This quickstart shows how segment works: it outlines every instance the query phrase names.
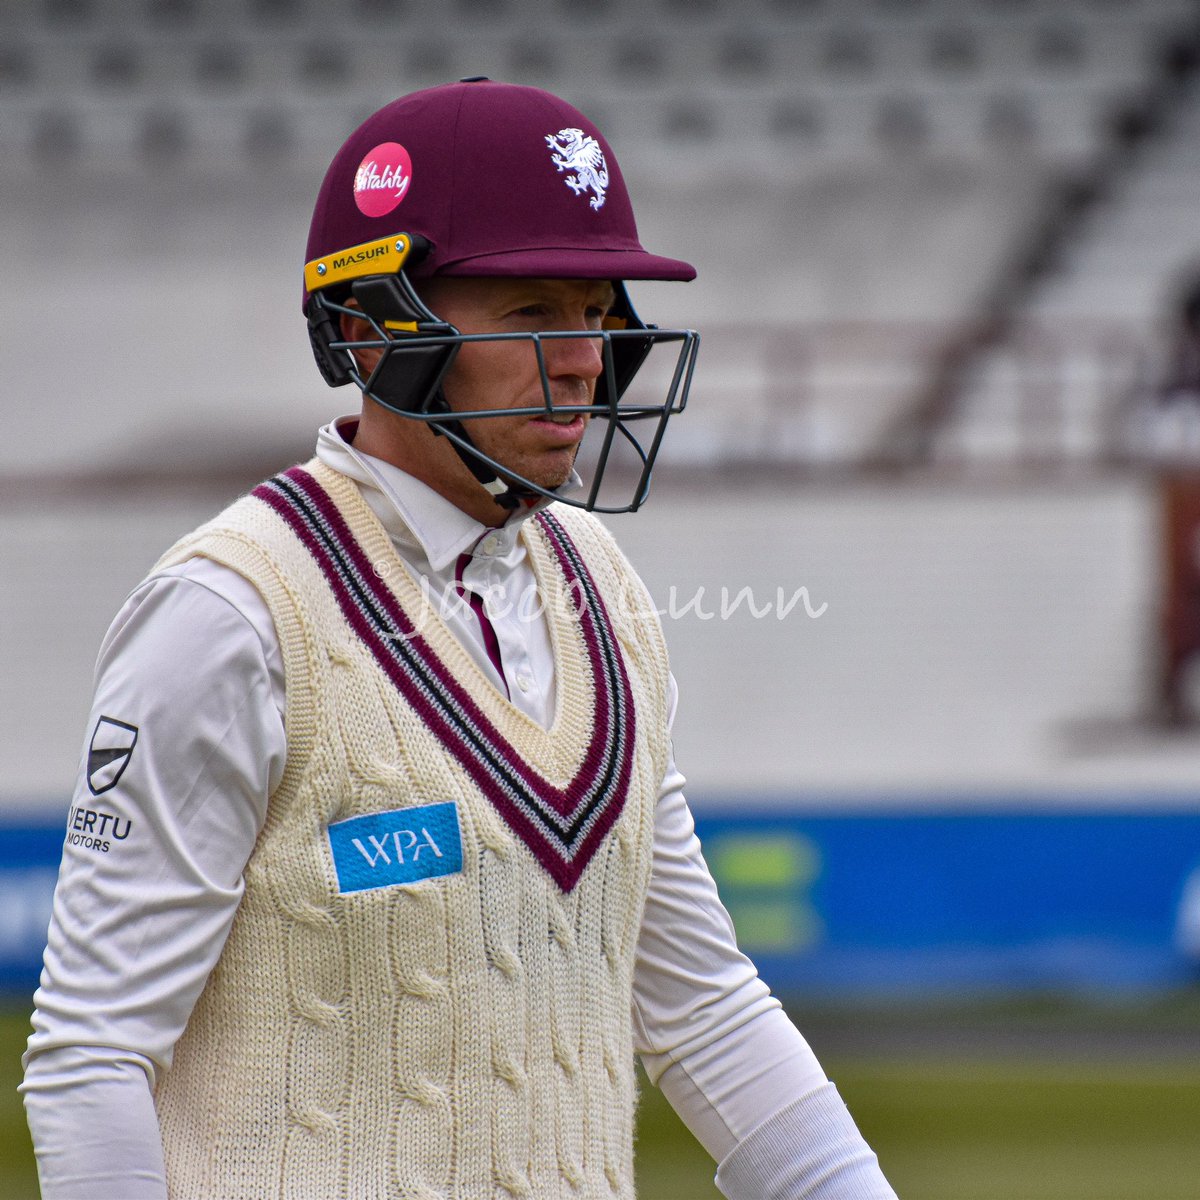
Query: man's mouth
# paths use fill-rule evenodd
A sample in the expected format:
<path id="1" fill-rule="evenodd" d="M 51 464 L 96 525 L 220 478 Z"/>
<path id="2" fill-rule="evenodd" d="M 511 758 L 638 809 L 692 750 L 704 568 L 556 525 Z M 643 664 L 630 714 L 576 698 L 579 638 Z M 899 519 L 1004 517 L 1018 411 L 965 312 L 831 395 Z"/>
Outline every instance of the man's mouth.
<path id="1" fill-rule="evenodd" d="M 584 435 L 587 423 L 587 415 L 579 411 L 571 412 L 548 411 L 532 418 L 533 424 L 540 429 L 542 438 L 548 443 L 559 446 L 576 446 Z"/>

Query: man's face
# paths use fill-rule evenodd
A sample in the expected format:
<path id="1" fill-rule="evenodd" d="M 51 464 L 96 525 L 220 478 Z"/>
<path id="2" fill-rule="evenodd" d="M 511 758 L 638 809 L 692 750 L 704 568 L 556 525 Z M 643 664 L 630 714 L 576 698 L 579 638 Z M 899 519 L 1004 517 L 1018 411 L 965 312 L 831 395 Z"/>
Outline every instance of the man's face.
<path id="1" fill-rule="evenodd" d="M 442 277 L 423 282 L 421 295 L 432 311 L 465 334 L 536 332 L 567 330 L 598 331 L 614 301 L 614 290 L 607 281 L 584 280 Z M 479 450 L 520 475 L 550 490 L 568 480 L 589 418 L 586 414 L 539 414 L 531 416 L 491 417 L 465 421 L 466 430 Z M 534 345 L 527 340 L 463 344 L 442 385 L 449 407 L 459 412 L 520 407 L 544 408 L 545 400 Z M 591 404 L 603 363 L 600 338 L 551 338 L 541 342 L 553 408 Z"/>

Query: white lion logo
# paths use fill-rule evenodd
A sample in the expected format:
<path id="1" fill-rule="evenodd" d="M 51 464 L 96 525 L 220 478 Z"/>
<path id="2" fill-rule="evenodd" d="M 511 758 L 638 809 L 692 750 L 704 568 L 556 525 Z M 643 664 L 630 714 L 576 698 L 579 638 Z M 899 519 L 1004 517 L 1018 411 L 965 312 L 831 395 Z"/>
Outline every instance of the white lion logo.
<path id="1" fill-rule="evenodd" d="M 605 202 L 605 195 L 609 182 L 609 174 L 603 150 L 595 138 L 576 128 L 564 128 L 555 135 L 546 135 L 545 140 L 551 152 L 552 160 L 559 173 L 568 170 L 576 172 L 563 180 L 577 195 L 590 191 L 595 193 L 589 202 L 592 209 L 598 211 Z"/>

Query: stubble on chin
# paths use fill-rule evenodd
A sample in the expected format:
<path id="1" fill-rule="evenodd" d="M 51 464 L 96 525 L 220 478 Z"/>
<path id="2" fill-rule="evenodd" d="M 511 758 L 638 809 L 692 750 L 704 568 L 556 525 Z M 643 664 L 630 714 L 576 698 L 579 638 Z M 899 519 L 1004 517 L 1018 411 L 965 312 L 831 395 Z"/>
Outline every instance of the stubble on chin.
<path id="1" fill-rule="evenodd" d="M 548 490 L 554 490 L 566 483 L 571 477 L 582 443 L 582 438 L 574 447 L 557 450 L 528 450 L 514 455 L 509 447 L 480 445 L 479 448 L 512 473 Z"/>

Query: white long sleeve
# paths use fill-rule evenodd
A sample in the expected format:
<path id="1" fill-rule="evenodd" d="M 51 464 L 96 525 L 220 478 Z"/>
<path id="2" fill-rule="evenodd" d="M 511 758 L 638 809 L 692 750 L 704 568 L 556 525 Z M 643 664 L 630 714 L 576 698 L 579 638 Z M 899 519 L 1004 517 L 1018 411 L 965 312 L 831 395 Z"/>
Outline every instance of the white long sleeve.
<path id="1" fill-rule="evenodd" d="M 786 1105 L 751 1133 L 720 1163 L 715 1183 L 729 1200 L 898 1200 L 882 1172 L 875 1155 L 867 1145 L 832 1083 L 826 1085 Z"/>
<path id="2" fill-rule="evenodd" d="M 645 1068 L 691 1131 L 720 1166 L 716 1182 L 729 1200 L 896 1200 L 876 1158 L 808 1045 L 736 944 L 733 928 L 706 867 L 683 794 L 684 781 L 672 762 L 664 779 L 656 816 L 654 866 L 640 938 L 634 992 L 636 1038 Z"/>
<path id="3" fill-rule="evenodd" d="M 69 820 L 110 813 L 128 822 L 123 839 L 65 844 L 27 1059 L 24 1096 L 45 1200 L 159 1200 L 166 1195 L 161 1146 L 151 1093 L 155 1072 L 165 1065 L 223 944 L 243 889 L 241 875 L 265 813 L 266 799 L 282 773 L 285 746 L 276 694 L 282 694 L 282 669 L 269 615 L 249 583 L 211 563 L 196 561 L 137 588 L 115 619 L 101 649 L 89 733 L 103 714 L 138 728 L 138 738 L 118 787 L 94 797 L 87 784 L 86 750 Z"/>
<path id="4" fill-rule="evenodd" d="M 635 1039 L 649 1078 L 661 1088 L 702 1145 L 718 1162 L 748 1133 L 777 1110 L 781 1097 L 797 1097 L 825 1083 L 827 1078 L 805 1040 L 792 1025 L 750 961 L 737 948 L 733 927 L 707 868 L 683 792 L 684 780 L 672 763 L 664 780 L 657 810 L 654 865 L 639 942 L 635 978 Z"/>
<path id="5" fill-rule="evenodd" d="M 165 1200 L 166 1188 L 162 1146 L 144 1057 L 106 1047 L 70 1046 L 45 1051 L 36 1058 L 35 1088 L 26 1092 L 26 1103 L 37 1155 L 43 1200 Z"/>

